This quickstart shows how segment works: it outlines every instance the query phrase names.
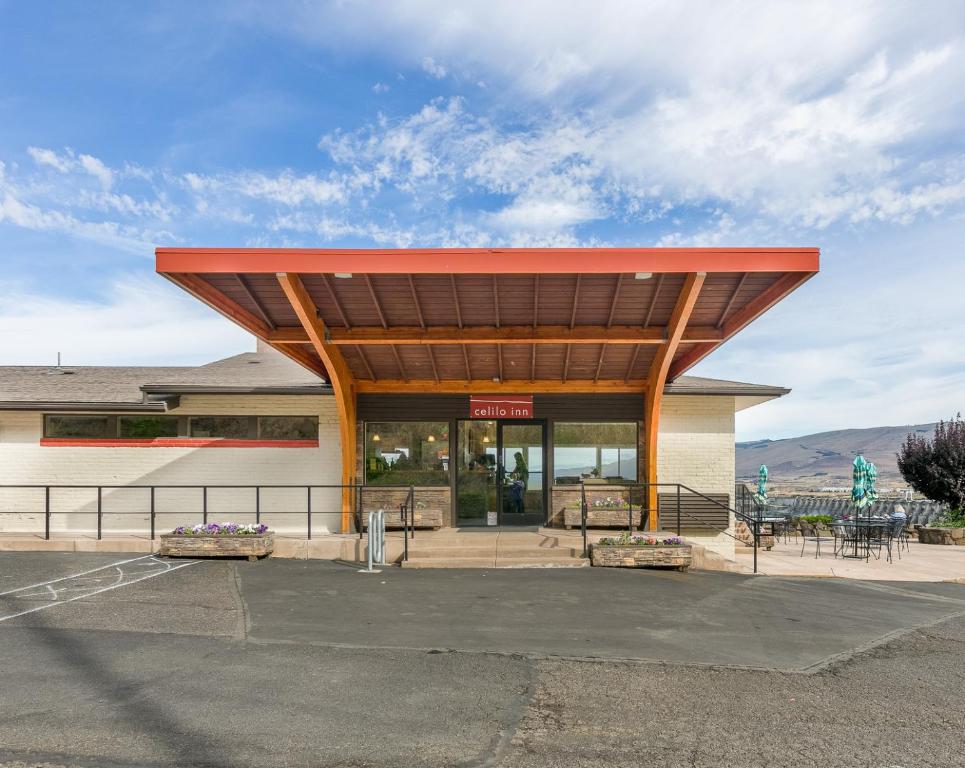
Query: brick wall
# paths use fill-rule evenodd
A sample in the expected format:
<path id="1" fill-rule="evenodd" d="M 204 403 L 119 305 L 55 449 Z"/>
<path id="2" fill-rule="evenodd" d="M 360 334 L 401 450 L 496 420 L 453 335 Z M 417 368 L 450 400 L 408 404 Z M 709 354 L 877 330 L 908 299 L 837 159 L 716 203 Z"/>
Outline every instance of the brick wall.
<path id="1" fill-rule="evenodd" d="M 715 396 L 678 396 L 665 396 L 662 403 L 658 437 L 657 473 L 659 482 L 681 483 L 699 492 L 710 495 L 720 494 L 728 496 L 731 508 L 734 502 L 735 462 L 735 403 L 733 397 Z"/>
<path id="2" fill-rule="evenodd" d="M 180 407 L 169 412 L 173 415 L 316 415 L 319 420 L 319 446 L 307 448 L 255 447 L 233 448 L 173 447 L 93 447 L 41 446 L 42 416 L 40 412 L 0 412 L 0 484 L 112 484 L 121 485 L 226 484 L 340 484 L 340 445 L 337 411 L 333 397 L 321 396 L 183 395 Z M 104 532 L 147 530 L 147 491 L 128 488 L 103 492 Z M 281 532 L 305 531 L 307 501 L 305 489 L 264 489 L 261 497 L 262 520 Z M 53 530 L 93 530 L 96 526 L 96 492 L 92 490 L 52 492 Z M 20 513 L 16 515 L 0 515 L 0 531 L 43 530 L 43 491 L 13 491 L 0 488 L 0 511 Z M 157 491 L 158 531 L 201 520 L 201 494 L 198 490 Z M 209 519 L 254 520 L 254 490 L 213 489 L 209 491 Z M 312 492 L 313 532 L 338 531 L 341 494 L 336 490 L 316 489 Z"/>

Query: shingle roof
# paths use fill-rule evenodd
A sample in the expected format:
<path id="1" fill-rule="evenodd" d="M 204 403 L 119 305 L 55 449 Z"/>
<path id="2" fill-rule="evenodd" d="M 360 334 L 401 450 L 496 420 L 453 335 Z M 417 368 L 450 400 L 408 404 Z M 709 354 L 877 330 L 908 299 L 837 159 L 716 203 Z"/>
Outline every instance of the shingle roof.
<path id="1" fill-rule="evenodd" d="M 157 401 L 157 396 L 184 393 L 229 393 L 328 394 L 331 390 L 327 382 L 269 347 L 261 346 L 257 352 L 241 354 L 197 367 L 163 367 L 85 366 L 60 368 L 41 366 L 0 366 L 0 409 L 74 407 L 101 408 L 162 409 L 164 404 Z M 665 389 L 666 394 L 778 397 L 791 391 L 780 387 L 682 375 Z"/>

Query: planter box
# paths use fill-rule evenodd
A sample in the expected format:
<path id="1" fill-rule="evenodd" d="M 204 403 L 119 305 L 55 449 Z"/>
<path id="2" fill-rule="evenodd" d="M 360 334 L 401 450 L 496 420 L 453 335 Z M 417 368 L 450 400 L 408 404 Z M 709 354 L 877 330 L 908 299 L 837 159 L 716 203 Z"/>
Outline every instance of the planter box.
<path id="1" fill-rule="evenodd" d="M 443 511 L 439 509 L 416 509 L 411 515 L 412 526 L 416 528 L 437 530 L 443 527 Z M 402 513 L 397 509 L 391 510 L 387 508 L 384 512 L 386 529 L 399 529 L 403 528 Z M 367 510 L 362 513 L 361 527 L 366 530 L 368 523 L 368 512 L 378 510 Z"/>
<path id="2" fill-rule="evenodd" d="M 587 512 L 587 526 L 591 528 L 604 528 L 608 527 L 627 528 L 631 517 L 628 509 L 603 509 L 590 507 Z M 581 524 L 581 512 L 579 506 L 575 508 L 567 507 L 564 511 L 564 525 L 568 528 L 579 528 Z M 632 513 L 632 523 L 634 528 L 639 528 L 641 523 L 641 513 L 639 509 L 634 509 Z"/>
<path id="3" fill-rule="evenodd" d="M 648 567 L 675 568 L 684 571 L 692 565 L 692 549 L 690 545 L 672 546 L 620 546 L 592 544 L 591 549 L 591 562 L 593 566 L 614 567 L 629 567 L 633 568 Z"/>
<path id="4" fill-rule="evenodd" d="M 159 552 L 160 556 L 177 557 L 246 557 L 251 561 L 270 555 L 273 550 L 273 533 L 269 532 L 262 535 L 248 535 L 188 536 L 173 534 L 162 534 Z"/>
<path id="5" fill-rule="evenodd" d="M 935 528 L 916 526 L 919 542 L 925 544 L 948 545 L 958 545 L 965 546 L 965 528 Z"/>

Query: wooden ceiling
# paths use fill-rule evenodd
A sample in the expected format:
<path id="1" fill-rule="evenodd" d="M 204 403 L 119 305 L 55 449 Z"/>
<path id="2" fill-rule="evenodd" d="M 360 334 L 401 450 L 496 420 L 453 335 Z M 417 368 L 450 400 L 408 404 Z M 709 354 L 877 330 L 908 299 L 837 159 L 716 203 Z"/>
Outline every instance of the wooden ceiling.
<path id="1" fill-rule="evenodd" d="M 389 251 L 157 249 L 157 271 L 302 364 L 325 376 L 335 353 L 359 391 L 477 390 L 484 382 L 488 389 L 533 389 L 536 383 L 574 391 L 604 389 L 643 390 L 651 379 L 655 361 L 664 364 L 666 381 L 677 377 L 813 275 L 819 267 L 817 249 L 564 249 Z M 674 317 L 689 298 L 686 316 Z"/>

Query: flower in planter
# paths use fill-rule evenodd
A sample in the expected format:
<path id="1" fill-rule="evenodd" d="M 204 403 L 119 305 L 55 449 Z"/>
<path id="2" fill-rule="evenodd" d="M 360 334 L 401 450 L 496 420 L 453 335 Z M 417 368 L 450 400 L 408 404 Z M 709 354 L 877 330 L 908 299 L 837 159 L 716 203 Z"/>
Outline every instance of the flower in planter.
<path id="1" fill-rule="evenodd" d="M 193 526 L 179 526 L 171 532 L 176 535 L 193 536 L 214 536 L 237 535 L 248 536 L 261 535 L 268 532 L 268 526 L 264 524 L 240 524 L 232 522 L 197 524 Z"/>

